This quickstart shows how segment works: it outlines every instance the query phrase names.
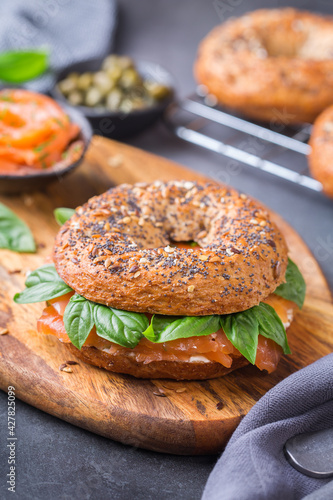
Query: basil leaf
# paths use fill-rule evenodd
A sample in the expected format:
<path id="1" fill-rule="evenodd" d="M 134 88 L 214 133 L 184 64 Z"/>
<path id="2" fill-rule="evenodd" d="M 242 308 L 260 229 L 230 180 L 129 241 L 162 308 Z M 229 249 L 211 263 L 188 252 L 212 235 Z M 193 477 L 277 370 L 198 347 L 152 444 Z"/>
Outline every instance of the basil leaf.
<path id="1" fill-rule="evenodd" d="M 73 345 L 79 349 L 81 349 L 94 325 L 94 319 L 93 308 L 94 304 L 78 294 L 74 294 L 71 298 L 65 310 L 63 319 L 66 332 Z"/>
<path id="2" fill-rule="evenodd" d="M 94 304 L 94 318 L 97 334 L 101 337 L 125 347 L 134 348 L 138 343 L 142 337 L 142 332 L 146 330 L 149 326 L 148 318 L 143 314 L 118 310 L 97 304 Z"/>
<path id="3" fill-rule="evenodd" d="M 260 303 L 259 305 L 252 308 L 253 311 L 258 321 L 259 325 L 259 333 L 265 337 L 271 339 L 283 348 L 284 354 L 291 354 L 291 351 L 289 347 L 286 332 L 282 322 L 280 318 L 276 312 L 273 307 L 268 304 L 264 303 Z"/>
<path id="4" fill-rule="evenodd" d="M 72 291 L 72 290 L 58 275 L 54 265 L 47 264 L 30 273 L 26 280 L 25 284 L 27 288 L 14 296 L 14 301 L 19 304 L 32 303 L 46 301 L 61 296 Z"/>
<path id="5" fill-rule="evenodd" d="M 36 250 L 36 246 L 32 235 L 27 225 L 8 208 L 0 202 L 0 248 L 4 248 L 19 252 L 25 252 L 34 253 Z"/>
<path id="6" fill-rule="evenodd" d="M 289 258 L 285 278 L 286 282 L 279 285 L 276 289 L 274 293 L 288 300 L 292 301 L 296 303 L 301 310 L 304 302 L 306 289 L 306 285 L 303 277 L 296 264 Z"/>
<path id="7" fill-rule="evenodd" d="M 31 272 L 27 277 L 25 284 L 28 288 L 35 286 L 41 283 L 59 281 L 63 281 L 58 274 L 55 268 L 54 264 L 46 264 Z"/>
<path id="8" fill-rule="evenodd" d="M 159 336 L 163 329 L 167 327 L 171 323 L 183 317 L 175 316 L 154 315 L 151 319 L 149 326 L 142 334 L 149 340 L 156 343 L 156 340 Z"/>
<path id="9" fill-rule="evenodd" d="M 258 343 L 259 327 L 258 320 L 253 312 L 253 308 L 244 311 L 228 315 L 220 316 L 220 320 L 221 326 L 230 342 L 231 342 L 250 363 L 255 364 Z"/>
<path id="10" fill-rule="evenodd" d="M 11 83 L 21 83 L 36 78 L 46 71 L 48 67 L 48 53 L 41 51 L 33 51 L 11 51 L 0 53 L 0 80 Z"/>
<path id="11" fill-rule="evenodd" d="M 14 301 L 19 304 L 23 304 L 40 302 L 47 301 L 54 298 L 64 295 L 73 290 L 63 282 L 58 281 L 54 283 L 40 283 L 40 284 L 30 288 L 26 288 L 26 289 L 19 293 L 15 294 Z"/>
<path id="12" fill-rule="evenodd" d="M 66 221 L 70 219 L 70 218 L 75 212 L 75 210 L 70 208 L 61 207 L 54 210 L 54 215 L 57 222 L 61 227 Z"/>
<path id="13" fill-rule="evenodd" d="M 157 324 L 157 335 L 154 329 L 155 337 L 154 342 L 160 343 L 181 338 L 187 338 L 195 336 L 206 336 L 219 330 L 219 316 L 199 316 L 197 317 L 181 317 L 177 319 L 163 319 L 153 320 L 153 329 L 155 324 Z"/>

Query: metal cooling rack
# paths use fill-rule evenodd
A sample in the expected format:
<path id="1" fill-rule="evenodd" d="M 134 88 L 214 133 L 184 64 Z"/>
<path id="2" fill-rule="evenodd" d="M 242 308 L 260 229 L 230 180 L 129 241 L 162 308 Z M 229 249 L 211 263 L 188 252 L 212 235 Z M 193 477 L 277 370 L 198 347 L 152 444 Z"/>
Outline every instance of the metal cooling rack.
<path id="1" fill-rule="evenodd" d="M 311 149 L 307 142 L 311 132 L 311 124 L 305 124 L 298 126 L 282 126 L 277 123 L 270 126 L 246 120 L 217 106 L 215 97 L 207 94 L 203 86 L 199 86 L 196 93 L 174 104 L 169 108 L 165 117 L 167 124 L 179 138 L 255 168 L 269 173 L 301 186 L 318 192 L 322 191 L 322 184 L 311 177 L 309 173 L 306 157 Z"/>

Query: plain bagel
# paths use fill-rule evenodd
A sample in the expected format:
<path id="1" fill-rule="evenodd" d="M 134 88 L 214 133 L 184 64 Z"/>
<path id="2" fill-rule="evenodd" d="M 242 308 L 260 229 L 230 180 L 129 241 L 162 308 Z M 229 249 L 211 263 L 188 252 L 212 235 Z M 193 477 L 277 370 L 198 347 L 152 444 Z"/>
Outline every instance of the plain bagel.
<path id="1" fill-rule="evenodd" d="M 227 22 L 213 29 L 200 45 L 197 59 L 194 70 L 198 82 L 205 85 L 221 104 L 231 107 L 250 117 L 284 124 L 302 122 L 312 122 L 319 113 L 333 102 L 333 18 L 287 8 L 285 9 L 258 10 Z"/>
<path id="2" fill-rule="evenodd" d="M 56 239 L 53 256 L 57 271 L 61 278 L 78 293 L 90 300 L 122 310 L 169 315 L 195 315 L 226 314 L 244 310 L 257 304 L 275 290 L 284 279 L 287 263 L 287 247 L 283 237 L 267 212 L 259 204 L 248 197 L 215 183 L 197 183 L 186 181 L 172 181 L 147 184 L 121 185 L 91 199 L 77 211 L 62 227 Z M 201 246 L 194 248 L 177 248 L 173 242 L 194 241 Z"/>

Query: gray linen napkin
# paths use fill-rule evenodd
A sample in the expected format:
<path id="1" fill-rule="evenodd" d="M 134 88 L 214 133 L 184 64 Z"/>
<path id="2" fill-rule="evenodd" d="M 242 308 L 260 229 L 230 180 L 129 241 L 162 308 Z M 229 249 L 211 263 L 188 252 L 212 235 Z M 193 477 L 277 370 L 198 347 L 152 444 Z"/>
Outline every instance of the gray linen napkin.
<path id="1" fill-rule="evenodd" d="M 204 491 L 202 500 L 298 500 L 310 495 L 309 500 L 333 499 L 333 482 L 329 479 L 316 479 L 305 476 L 289 465 L 284 456 L 283 447 L 287 439 L 297 434 L 333 427 L 333 353 L 307 367 L 293 374 L 281 382 L 262 397 L 243 420 L 232 436 L 224 452 L 210 475 Z"/>
<path id="2" fill-rule="evenodd" d="M 0 33 L 0 51 L 13 49 L 34 48 L 44 47 L 50 50 L 50 57 L 52 70 L 59 70 L 71 63 L 78 62 L 85 59 L 104 56 L 110 51 L 116 24 L 116 0 L 1 0 Z M 53 76 L 49 74 L 24 85 L 32 90 L 43 92 L 47 91 L 53 84 Z"/>

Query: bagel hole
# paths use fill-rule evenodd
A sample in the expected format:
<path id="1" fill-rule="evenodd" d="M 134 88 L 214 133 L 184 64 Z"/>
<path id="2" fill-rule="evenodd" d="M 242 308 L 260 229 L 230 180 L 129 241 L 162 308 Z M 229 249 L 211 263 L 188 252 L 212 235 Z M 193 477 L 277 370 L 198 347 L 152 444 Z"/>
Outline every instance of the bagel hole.
<path id="1" fill-rule="evenodd" d="M 172 247 L 183 248 L 188 249 L 195 248 L 199 248 L 200 246 L 198 243 L 193 240 L 185 241 L 177 241 L 170 239 L 170 241 L 169 245 Z"/>
<path id="2" fill-rule="evenodd" d="M 275 33 L 270 36 L 266 36 L 263 42 L 264 47 L 269 57 L 280 57 L 293 58 L 298 56 L 301 48 L 305 40 L 303 34 L 301 37 L 297 36 L 293 33 L 288 33 L 285 31 L 281 32 Z"/>
<path id="3" fill-rule="evenodd" d="M 281 29 L 281 30 L 263 36 L 262 41 L 263 46 L 266 51 L 268 56 L 273 58 L 278 57 L 292 58 L 316 60 L 332 59 L 333 51 L 333 34 L 326 31 L 322 32 L 307 30 L 302 31 L 286 30 Z"/>

